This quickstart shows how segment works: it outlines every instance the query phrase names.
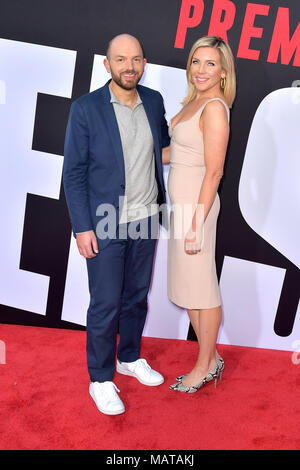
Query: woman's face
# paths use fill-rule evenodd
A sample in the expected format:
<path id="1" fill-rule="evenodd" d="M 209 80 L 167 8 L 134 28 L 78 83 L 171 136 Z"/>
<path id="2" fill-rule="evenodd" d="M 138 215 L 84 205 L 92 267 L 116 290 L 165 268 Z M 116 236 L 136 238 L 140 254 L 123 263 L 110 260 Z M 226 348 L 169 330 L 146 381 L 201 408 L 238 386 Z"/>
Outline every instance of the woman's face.
<path id="1" fill-rule="evenodd" d="M 191 79 L 196 88 L 198 94 L 210 92 L 212 93 L 220 92 L 220 84 L 221 78 L 225 78 L 226 74 L 222 67 L 220 54 L 217 48 L 210 47 L 199 47 L 195 52 L 193 56 L 190 68 L 190 73 Z"/>

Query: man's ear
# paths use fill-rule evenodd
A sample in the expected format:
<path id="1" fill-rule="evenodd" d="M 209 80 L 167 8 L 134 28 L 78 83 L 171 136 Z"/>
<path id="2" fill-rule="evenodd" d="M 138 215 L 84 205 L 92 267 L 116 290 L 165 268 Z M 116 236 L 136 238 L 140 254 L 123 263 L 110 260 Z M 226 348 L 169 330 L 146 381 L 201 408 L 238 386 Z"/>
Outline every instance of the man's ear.
<path id="1" fill-rule="evenodd" d="M 109 74 L 111 72 L 109 62 L 107 58 L 105 58 L 103 62 L 106 69 Z"/>

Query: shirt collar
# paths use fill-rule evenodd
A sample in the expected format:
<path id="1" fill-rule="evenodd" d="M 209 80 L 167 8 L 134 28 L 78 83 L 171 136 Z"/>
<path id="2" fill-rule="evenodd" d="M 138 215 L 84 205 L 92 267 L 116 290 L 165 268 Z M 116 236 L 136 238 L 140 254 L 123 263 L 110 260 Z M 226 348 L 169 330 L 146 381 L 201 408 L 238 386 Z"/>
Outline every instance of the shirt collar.
<path id="1" fill-rule="evenodd" d="M 109 88 L 111 98 L 110 101 L 112 103 L 116 103 L 124 106 L 124 104 L 116 98 L 116 97 L 112 91 L 110 87 Z M 142 104 L 142 101 L 137 91 L 137 100 L 135 104 L 134 108 L 139 105 Z"/>

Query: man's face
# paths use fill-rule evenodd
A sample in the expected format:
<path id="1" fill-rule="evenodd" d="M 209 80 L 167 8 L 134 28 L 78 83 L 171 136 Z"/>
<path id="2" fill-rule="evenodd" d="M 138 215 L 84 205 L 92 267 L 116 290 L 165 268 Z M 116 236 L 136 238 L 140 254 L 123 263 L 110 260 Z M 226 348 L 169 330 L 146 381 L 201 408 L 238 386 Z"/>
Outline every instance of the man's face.
<path id="1" fill-rule="evenodd" d="M 143 75 L 146 59 L 143 58 L 143 53 L 139 43 L 135 40 L 130 38 L 118 38 L 111 45 L 108 56 L 104 61 L 105 68 L 111 75 L 114 82 L 122 88 L 128 90 L 134 89 Z"/>

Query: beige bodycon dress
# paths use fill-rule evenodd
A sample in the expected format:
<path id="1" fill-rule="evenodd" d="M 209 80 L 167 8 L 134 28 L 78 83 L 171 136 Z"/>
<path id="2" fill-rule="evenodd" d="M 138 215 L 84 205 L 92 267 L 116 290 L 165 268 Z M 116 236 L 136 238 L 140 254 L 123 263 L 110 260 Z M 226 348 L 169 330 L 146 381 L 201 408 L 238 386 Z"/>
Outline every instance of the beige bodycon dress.
<path id="1" fill-rule="evenodd" d="M 168 191 L 172 208 L 170 218 L 170 237 L 168 243 L 168 298 L 177 305 L 186 309 L 206 309 L 216 307 L 221 304 L 215 261 L 216 226 L 220 207 L 220 201 L 218 193 L 205 220 L 201 251 L 196 254 L 187 254 L 184 249 L 185 234 L 191 225 L 193 214 L 197 204 L 206 169 L 205 165 L 203 136 L 199 126 L 199 121 L 203 110 L 207 103 L 214 100 L 220 100 L 226 108 L 229 121 L 229 109 L 226 103 L 220 98 L 212 98 L 204 103 L 192 117 L 175 125 L 174 129 L 169 129 L 171 139 L 170 150 L 170 166 L 168 180 Z"/>

